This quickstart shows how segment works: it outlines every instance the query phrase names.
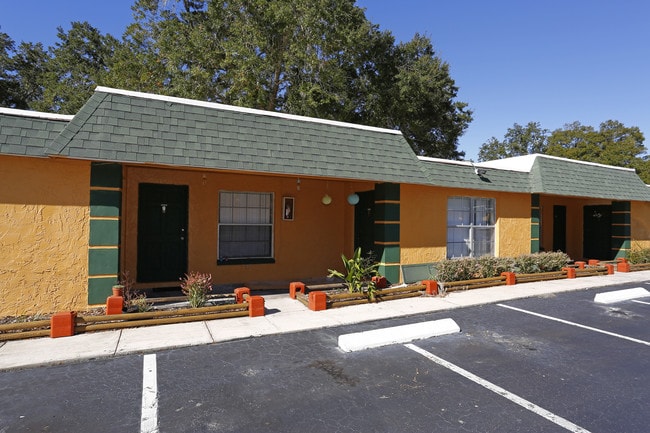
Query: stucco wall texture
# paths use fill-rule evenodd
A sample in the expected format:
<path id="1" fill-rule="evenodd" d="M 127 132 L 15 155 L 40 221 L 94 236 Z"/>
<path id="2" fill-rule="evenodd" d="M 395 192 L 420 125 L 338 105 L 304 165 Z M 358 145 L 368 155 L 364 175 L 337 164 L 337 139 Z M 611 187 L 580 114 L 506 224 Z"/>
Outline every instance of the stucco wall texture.
<path id="1" fill-rule="evenodd" d="M 644 202 L 632 202 L 631 207 L 632 220 L 631 223 L 631 249 L 635 249 L 650 248 L 650 218 L 647 217 L 650 215 L 650 203 Z"/>
<path id="2" fill-rule="evenodd" d="M 373 189 L 375 184 L 303 178 L 276 176 L 254 176 L 247 174 L 223 173 L 128 166 L 125 172 L 121 268 L 137 279 L 137 243 L 138 187 L 139 183 L 159 183 L 189 186 L 188 271 L 210 272 L 216 284 L 242 283 L 256 281 L 282 281 L 327 276 L 328 268 L 341 268 L 341 254 L 351 255 L 353 247 L 354 222 L 354 207 L 345 202 L 347 195 L 353 192 Z M 255 264 L 217 265 L 218 205 L 219 191 L 243 191 L 270 192 L 274 194 L 274 264 Z M 282 197 L 295 197 L 294 221 L 284 221 L 282 218 Z M 332 198 L 331 205 L 323 205 L 320 200 L 326 193 Z"/>
<path id="3" fill-rule="evenodd" d="M 401 221 L 400 230 L 401 260 L 402 264 L 414 264 L 435 262 L 446 259 L 447 229 L 447 202 L 449 197 L 458 196 L 494 198 L 496 203 L 496 223 L 495 256 L 514 256 L 530 253 L 530 196 L 526 194 L 512 194 L 461 189 L 435 188 L 425 186 L 403 185 L 401 192 Z"/>
<path id="4" fill-rule="evenodd" d="M 0 191 L 0 291 L 3 301 L 0 305 L 0 316 L 8 316 L 82 309 L 87 307 L 87 299 L 89 203 L 89 162 L 2 156 L 0 160 L 0 177 L 2 184 Z"/>

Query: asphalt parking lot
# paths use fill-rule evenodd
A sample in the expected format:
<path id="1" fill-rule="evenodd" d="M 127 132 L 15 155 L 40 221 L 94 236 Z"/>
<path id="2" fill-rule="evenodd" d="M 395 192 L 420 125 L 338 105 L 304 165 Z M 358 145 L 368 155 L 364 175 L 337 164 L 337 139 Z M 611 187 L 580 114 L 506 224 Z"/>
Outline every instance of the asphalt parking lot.
<path id="1" fill-rule="evenodd" d="M 282 432 L 648 432 L 650 414 L 647 410 L 650 393 L 650 297 L 605 305 L 593 302 L 595 294 L 606 290 L 598 288 L 342 327 L 271 336 L 95 361 L 0 373 L 0 390 L 5 400 L 0 407 L 0 432 L 45 431 Z M 347 353 L 337 348 L 338 337 L 342 334 L 452 317 L 462 332 L 417 341 Z"/>

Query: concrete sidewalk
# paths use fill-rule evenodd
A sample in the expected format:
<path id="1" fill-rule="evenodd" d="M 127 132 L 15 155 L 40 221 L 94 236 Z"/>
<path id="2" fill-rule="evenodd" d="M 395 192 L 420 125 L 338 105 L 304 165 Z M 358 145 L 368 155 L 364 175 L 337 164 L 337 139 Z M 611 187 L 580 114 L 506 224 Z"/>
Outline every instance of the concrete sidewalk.
<path id="1" fill-rule="evenodd" d="M 21 368 L 153 351 L 163 349 L 215 343 L 231 340 L 323 328 L 453 309 L 516 299 L 584 289 L 601 288 L 606 292 L 608 286 L 630 283 L 637 283 L 641 286 L 650 279 L 650 271 L 616 273 L 612 275 L 556 280 L 453 292 L 444 297 L 423 297 L 394 300 L 389 302 L 351 306 L 316 312 L 310 310 L 297 300 L 290 299 L 288 293 L 265 296 L 266 316 L 252 318 L 246 317 L 98 332 L 53 339 L 48 337 L 4 342 L 0 346 L 0 370 Z"/>

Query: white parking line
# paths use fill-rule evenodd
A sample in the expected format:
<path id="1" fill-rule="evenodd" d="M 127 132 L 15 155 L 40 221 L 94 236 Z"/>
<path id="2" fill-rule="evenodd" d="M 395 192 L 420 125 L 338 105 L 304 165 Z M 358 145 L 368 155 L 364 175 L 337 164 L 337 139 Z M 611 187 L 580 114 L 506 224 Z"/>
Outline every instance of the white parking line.
<path id="1" fill-rule="evenodd" d="M 641 304 L 650 305 L 650 302 L 641 301 L 637 300 L 632 300 L 632 302 L 640 303 Z"/>
<path id="2" fill-rule="evenodd" d="M 650 346 L 650 342 L 614 333 L 600 329 L 565 320 L 522 309 L 510 306 L 503 304 L 497 304 L 498 306 L 520 312 L 531 315 L 565 324 L 596 332 L 615 337 L 630 341 L 637 343 L 646 345 Z"/>
<path id="3" fill-rule="evenodd" d="M 419 347 L 411 343 L 403 345 L 428 359 L 474 382 L 524 408 L 546 419 L 571 432 L 578 433 L 589 433 L 589 431 L 545 409 L 478 376 Z"/>
<path id="4" fill-rule="evenodd" d="M 159 429 L 158 424 L 158 404 L 157 381 L 157 377 L 156 354 L 144 355 L 143 362 L 143 377 L 142 400 L 141 425 L 141 433 L 158 433 Z"/>

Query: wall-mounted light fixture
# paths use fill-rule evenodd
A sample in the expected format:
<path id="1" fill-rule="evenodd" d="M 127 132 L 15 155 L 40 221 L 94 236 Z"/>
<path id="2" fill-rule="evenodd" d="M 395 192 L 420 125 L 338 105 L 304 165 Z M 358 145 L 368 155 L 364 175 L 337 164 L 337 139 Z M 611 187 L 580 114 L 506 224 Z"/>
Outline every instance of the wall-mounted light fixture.
<path id="1" fill-rule="evenodd" d="M 359 203 L 360 199 L 358 194 L 354 193 L 353 193 L 349 195 L 348 194 L 347 201 L 348 203 L 353 206 Z"/>

